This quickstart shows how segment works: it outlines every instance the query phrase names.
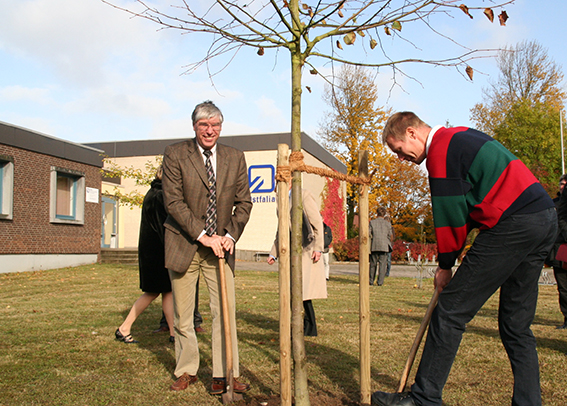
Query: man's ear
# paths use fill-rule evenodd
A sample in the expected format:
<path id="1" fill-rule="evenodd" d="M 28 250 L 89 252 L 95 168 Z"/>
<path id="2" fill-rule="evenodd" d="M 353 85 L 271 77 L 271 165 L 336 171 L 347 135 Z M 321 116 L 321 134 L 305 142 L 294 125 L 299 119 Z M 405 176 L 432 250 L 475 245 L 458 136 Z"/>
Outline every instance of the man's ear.
<path id="1" fill-rule="evenodd" d="M 418 137 L 417 133 L 417 129 L 413 127 L 410 126 L 406 128 L 406 137 L 408 137 L 412 139 L 417 139 Z"/>

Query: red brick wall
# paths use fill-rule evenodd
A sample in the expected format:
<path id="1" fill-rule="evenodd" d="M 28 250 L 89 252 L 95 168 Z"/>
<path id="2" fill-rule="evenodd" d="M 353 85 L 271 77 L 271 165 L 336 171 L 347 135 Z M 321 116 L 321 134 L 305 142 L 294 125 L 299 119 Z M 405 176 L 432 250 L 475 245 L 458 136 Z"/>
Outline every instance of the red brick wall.
<path id="1" fill-rule="evenodd" d="M 63 159 L 0 144 L 0 154 L 13 157 L 14 171 L 13 220 L 0 219 L 0 254 L 96 254 L 100 252 L 101 225 L 101 208 L 100 204 L 85 202 L 84 225 L 58 224 L 50 223 L 50 175 L 52 166 L 79 171 L 85 174 L 85 187 L 96 188 L 100 194 L 101 182 L 100 168 Z"/>

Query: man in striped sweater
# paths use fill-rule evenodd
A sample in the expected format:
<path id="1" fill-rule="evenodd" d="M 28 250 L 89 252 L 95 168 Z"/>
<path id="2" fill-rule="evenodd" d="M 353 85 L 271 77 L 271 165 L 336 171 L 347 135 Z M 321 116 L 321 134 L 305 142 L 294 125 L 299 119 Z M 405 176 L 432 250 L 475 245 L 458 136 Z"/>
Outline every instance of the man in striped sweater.
<path id="1" fill-rule="evenodd" d="M 535 339 L 530 329 L 536 310 L 539 277 L 545 258 L 553 243 L 557 230 L 557 220 L 553 202 L 535 177 L 520 160 L 490 136 L 466 127 L 445 128 L 440 126 L 431 128 L 411 112 L 399 112 L 390 117 L 383 130 L 383 140 L 399 158 L 420 165 L 427 157 L 426 166 L 428 171 L 438 249 L 439 264 L 433 282 L 440 291 L 438 304 L 432 316 L 422 357 L 411 392 L 397 393 L 374 392 L 371 404 L 385 406 L 441 406 L 442 392 L 467 324 L 490 297 L 500 288 L 499 315 L 498 319 L 500 336 L 509 358 L 514 376 L 512 406 L 541 405 L 538 358 Z M 454 275 L 451 270 L 465 244 L 467 235 L 474 228 L 481 230 Z"/>

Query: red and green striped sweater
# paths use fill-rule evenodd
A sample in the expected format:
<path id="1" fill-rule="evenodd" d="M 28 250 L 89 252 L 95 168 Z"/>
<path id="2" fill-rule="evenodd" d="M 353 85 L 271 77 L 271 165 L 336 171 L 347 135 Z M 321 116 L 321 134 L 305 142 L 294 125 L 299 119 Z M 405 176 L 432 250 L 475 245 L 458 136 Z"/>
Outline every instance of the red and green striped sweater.
<path id="1" fill-rule="evenodd" d="M 500 220 L 512 214 L 534 213 L 554 206 L 553 202 L 531 171 L 516 157 L 497 141 L 487 135 L 476 130 L 464 127 L 441 128 L 433 135 L 427 156 L 426 165 L 429 175 L 434 221 L 439 257 L 439 266 L 444 269 L 449 269 L 454 265 L 457 257 L 464 246 L 469 231 L 474 228 L 486 229 L 494 227 Z"/>

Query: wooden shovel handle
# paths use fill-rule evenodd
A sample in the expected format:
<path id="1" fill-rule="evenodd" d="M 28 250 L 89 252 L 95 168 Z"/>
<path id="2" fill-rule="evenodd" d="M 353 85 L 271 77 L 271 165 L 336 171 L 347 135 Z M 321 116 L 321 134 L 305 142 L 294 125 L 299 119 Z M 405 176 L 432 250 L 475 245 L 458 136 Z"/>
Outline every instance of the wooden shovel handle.
<path id="1" fill-rule="evenodd" d="M 226 372 L 227 391 L 232 392 L 233 382 L 233 363 L 232 342 L 229 311 L 227 287 L 224 265 L 225 261 L 224 258 L 219 258 L 220 288 L 221 297 L 222 317 L 225 335 Z"/>
<path id="2" fill-rule="evenodd" d="M 428 306 L 426 312 L 416 336 L 412 346 L 409 354 L 408 359 L 403 370 L 398 389 L 398 394 L 404 391 L 410 371 L 414 361 L 422 339 L 431 319 L 432 313 L 437 303 L 439 296 L 439 291 L 436 287 L 435 290 Z"/>

